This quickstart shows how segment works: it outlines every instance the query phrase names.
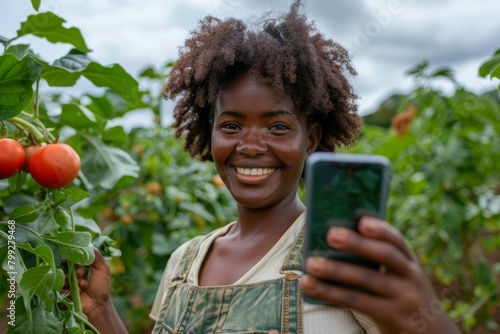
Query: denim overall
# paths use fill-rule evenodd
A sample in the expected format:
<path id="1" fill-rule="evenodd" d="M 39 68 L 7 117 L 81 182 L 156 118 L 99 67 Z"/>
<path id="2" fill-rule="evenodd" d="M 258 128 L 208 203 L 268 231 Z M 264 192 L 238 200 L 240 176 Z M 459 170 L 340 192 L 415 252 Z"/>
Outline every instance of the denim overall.
<path id="1" fill-rule="evenodd" d="M 284 333 L 303 334 L 302 315 L 303 311 L 302 296 L 298 276 L 294 271 L 302 271 L 302 248 L 304 240 L 303 230 L 295 241 L 280 270 L 285 277 L 252 284 L 231 285 L 223 286 L 194 286 L 187 283 L 186 278 L 204 237 L 193 238 L 178 264 L 169 285 L 168 292 L 162 304 L 156 325 L 152 334 L 166 333 L 175 334 L 211 334 L 236 333 L 243 334 L 258 333 L 279 334 Z"/>

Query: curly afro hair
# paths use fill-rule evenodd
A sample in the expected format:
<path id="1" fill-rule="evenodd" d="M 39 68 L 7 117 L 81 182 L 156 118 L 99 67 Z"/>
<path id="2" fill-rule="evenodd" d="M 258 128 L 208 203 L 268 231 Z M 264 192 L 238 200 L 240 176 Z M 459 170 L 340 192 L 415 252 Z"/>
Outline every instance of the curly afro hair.
<path id="1" fill-rule="evenodd" d="M 300 0 L 296 0 L 292 5 L 290 11 L 279 18 L 265 20 L 259 29 L 249 27 L 243 21 L 231 18 L 222 21 L 209 15 L 200 21 L 198 28 L 193 31 L 180 50 L 180 57 L 172 68 L 164 90 L 164 98 L 169 99 L 179 98 L 174 110 L 174 126 L 177 137 L 185 136 L 185 150 L 194 157 L 198 157 L 203 161 L 212 160 L 211 149 L 211 122 L 214 105 L 218 95 L 235 74 L 244 70 L 257 73 L 274 89 L 278 97 L 290 96 L 294 102 L 307 116 L 309 125 L 318 122 L 322 128 L 322 136 L 317 151 L 334 151 L 340 145 L 350 146 L 354 144 L 361 125 L 361 117 L 357 114 L 356 95 L 347 77 L 357 75 L 351 64 L 348 52 L 341 46 L 330 39 L 326 39 L 304 15 L 299 13 Z"/>

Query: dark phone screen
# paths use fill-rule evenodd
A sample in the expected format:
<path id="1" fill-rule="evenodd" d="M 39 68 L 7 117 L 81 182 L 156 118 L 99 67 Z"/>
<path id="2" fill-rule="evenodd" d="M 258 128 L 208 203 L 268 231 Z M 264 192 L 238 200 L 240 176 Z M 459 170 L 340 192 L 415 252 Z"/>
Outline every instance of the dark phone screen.
<path id="1" fill-rule="evenodd" d="M 357 210 L 367 211 L 380 218 L 384 218 L 385 212 L 386 190 L 382 189 L 386 184 L 384 179 L 387 175 L 385 166 L 377 164 L 324 162 L 315 163 L 313 173 L 313 180 L 309 184 L 311 193 L 309 197 L 310 223 L 310 242 L 308 251 L 310 256 L 320 256 L 348 260 L 352 262 L 362 262 L 362 259 L 357 259 L 342 252 L 332 249 L 326 242 L 326 232 L 330 226 L 335 225 L 357 230 L 357 226 L 355 218 Z"/>

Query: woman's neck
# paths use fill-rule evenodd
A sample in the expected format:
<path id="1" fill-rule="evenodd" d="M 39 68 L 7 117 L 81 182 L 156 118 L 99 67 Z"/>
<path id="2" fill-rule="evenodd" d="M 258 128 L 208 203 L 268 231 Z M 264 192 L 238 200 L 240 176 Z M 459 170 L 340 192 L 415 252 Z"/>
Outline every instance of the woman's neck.
<path id="1" fill-rule="evenodd" d="M 245 207 L 238 205 L 238 217 L 237 222 L 228 233 L 237 233 L 241 239 L 249 236 L 269 234 L 283 234 L 296 220 L 305 210 L 305 207 L 299 198 L 296 196 L 287 201 L 283 201 L 271 207 L 257 209 Z"/>

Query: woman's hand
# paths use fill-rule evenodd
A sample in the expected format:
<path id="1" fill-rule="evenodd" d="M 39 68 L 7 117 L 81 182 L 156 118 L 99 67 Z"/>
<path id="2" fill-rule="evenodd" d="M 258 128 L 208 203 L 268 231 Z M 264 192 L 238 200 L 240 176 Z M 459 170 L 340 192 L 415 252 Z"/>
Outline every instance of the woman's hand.
<path id="1" fill-rule="evenodd" d="M 379 263 L 382 270 L 377 271 L 357 265 L 321 258 L 308 258 L 306 266 L 307 274 L 302 278 L 302 286 L 304 293 L 314 298 L 323 300 L 333 305 L 340 305 L 357 310 L 371 316 L 382 333 L 445 333 L 450 334 L 461 333 L 441 307 L 440 301 L 415 255 L 408 249 L 402 236 L 385 222 L 372 217 L 363 217 L 359 226 L 359 233 L 343 228 L 332 228 L 328 231 L 327 240 L 332 247 L 362 256 Z M 364 290 L 355 290 L 337 285 L 333 282 L 342 283 L 359 287 Z"/>
<path id="2" fill-rule="evenodd" d="M 108 305 L 111 300 L 110 293 L 110 270 L 108 265 L 101 253 L 95 248 L 95 259 L 90 268 L 90 274 L 86 279 L 84 268 L 79 266 L 76 270 L 83 312 L 91 319 L 94 314 L 99 311 L 104 307 Z"/>
<path id="3" fill-rule="evenodd" d="M 102 333 L 110 334 L 119 333 L 128 333 L 115 308 L 110 295 L 110 270 L 106 261 L 100 252 L 96 248 L 95 253 L 95 259 L 93 263 L 90 267 L 90 275 L 86 279 L 84 267 L 80 267 L 76 268 L 83 313 L 87 315 L 89 321 Z"/>

